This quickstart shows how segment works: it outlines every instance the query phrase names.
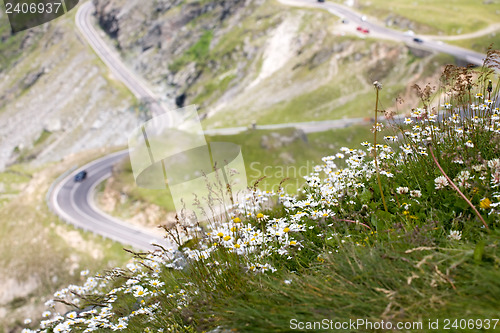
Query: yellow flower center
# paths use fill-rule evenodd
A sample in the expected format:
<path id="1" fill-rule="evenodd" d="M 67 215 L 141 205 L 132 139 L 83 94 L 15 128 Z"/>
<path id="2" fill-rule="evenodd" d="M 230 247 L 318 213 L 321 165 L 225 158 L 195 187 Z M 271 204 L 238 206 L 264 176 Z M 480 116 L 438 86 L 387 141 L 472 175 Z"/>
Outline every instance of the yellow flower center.
<path id="1" fill-rule="evenodd" d="M 488 209 L 491 207 L 491 201 L 487 198 L 485 198 L 481 200 L 479 206 L 481 207 L 479 208 Z"/>

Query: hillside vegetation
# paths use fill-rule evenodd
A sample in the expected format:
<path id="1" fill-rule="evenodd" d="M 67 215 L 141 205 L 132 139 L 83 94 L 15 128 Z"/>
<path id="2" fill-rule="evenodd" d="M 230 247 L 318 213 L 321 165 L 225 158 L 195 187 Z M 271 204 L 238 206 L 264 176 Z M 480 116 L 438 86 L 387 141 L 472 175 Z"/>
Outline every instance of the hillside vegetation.
<path id="1" fill-rule="evenodd" d="M 336 328 L 336 323 L 356 321 L 356 331 L 379 331 L 381 327 L 425 331 L 450 329 L 479 331 L 483 329 L 498 329 L 500 258 L 499 248 L 500 194 L 500 113 L 498 97 L 500 80 L 493 70 L 500 70 L 500 52 L 489 52 L 486 68 L 475 71 L 450 65 L 446 67 L 437 91 L 430 86 L 414 87 L 422 102 L 402 123 L 385 126 L 375 120 L 370 140 L 326 156 L 308 177 L 302 192 L 297 197 L 280 190 L 274 193 L 261 192 L 256 184 L 247 194 L 247 200 L 234 205 L 227 216 L 213 217 L 201 228 L 197 222 L 190 224 L 181 215 L 178 222 L 188 233 L 190 241 L 179 245 L 179 251 L 160 249 L 156 253 L 136 254 L 136 260 L 124 269 L 118 268 L 102 277 L 89 278 L 83 286 L 71 286 L 57 293 L 54 302 L 75 303 L 64 316 L 52 311 L 48 319 L 41 322 L 41 328 L 55 331 L 124 330 L 128 332 L 193 332 L 197 331 L 286 332 L 299 328 L 316 327 Z M 377 98 L 385 92 L 380 82 L 374 82 L 373 105 L 375 119 L 382 117 Z M 176 241 L 178 228 L 165 230 Z"/>

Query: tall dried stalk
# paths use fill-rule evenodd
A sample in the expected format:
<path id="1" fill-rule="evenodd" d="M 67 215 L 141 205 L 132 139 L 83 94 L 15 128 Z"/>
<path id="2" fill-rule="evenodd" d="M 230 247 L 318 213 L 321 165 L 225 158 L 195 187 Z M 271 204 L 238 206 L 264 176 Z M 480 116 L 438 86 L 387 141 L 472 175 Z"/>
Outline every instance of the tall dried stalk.
<path id="1" fill-rule="evenodd" d="M 379 94 L 379 90 L 383 89 L 382 88 L 382 85 L 377 81 L 373 82 L 376 92 L 376 97 L 374 123 L 374 158 L 376 170 L 377 179 L 380 192 L 384 208 L 385 211 L 388 212 L 388 210 L 385 199 L 382 187 L 379 170 L 377 158 L 377 142 L 378 120 L 378 112 Z"/>

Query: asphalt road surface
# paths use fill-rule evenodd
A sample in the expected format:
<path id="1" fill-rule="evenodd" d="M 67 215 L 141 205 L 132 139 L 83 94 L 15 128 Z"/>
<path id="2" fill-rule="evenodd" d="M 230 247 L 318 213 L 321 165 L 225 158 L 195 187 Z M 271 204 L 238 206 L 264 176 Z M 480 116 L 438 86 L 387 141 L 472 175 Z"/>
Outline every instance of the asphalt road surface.
<path id="1" fill-rule="evenodd" d="M 430 51 L 440 52 L 448 54 L 472 64 L 480 66 L 483 62 L 485 55 L 480 53 L 444 43 L 438 40 L 424 38 L 423 43 L 416 43 L 412 39 L 419 36 L 411 36 L 403 32 L 390 29 L 375 22 L 370 18 L 362 19 L 363 15 L 355 11 L 351 8 L 332 2 L 328 2 L 320 3 L 314 0 L 278 0 L 284 4 L 293 6 L 321 8 L 326 10 L 340 18 L 345 18 L 351 24 L 369 29 L 369 36 L 402 42 L 408 45 L 408 46 Z"/>
<path id="2" fill-rule="evenodd" d="M 99 57 L 108 67 L 115 77 L 122 81 L 139 100 L 151 102 L 150 106 L 153 116 L 159 115 L 165 113 L 168 109 L 161 100 L 148 86 L 140 77 L 133 72 L 124 64 L 115 50 L 110 48 L 104 40 L 100 37 L 99 33 L 94 27 L 92 23 L 92 16 L 94 9 L 93 3 L 89 1 L 81 5 L 78 9 L 75 20 L 77 27 Z"/>
<path id="3" fill-rule="evenodd" d="M 67 222 L 72 224 L 77 227 L 103 236 L 124 244 L 132 246 L 137 249 L 142 250 L 159 249 L 151 245 L 151 243 L 159 244 L 166 248 L 172 246 L 164 239 L 130 224 L 121 221 L 103 212 L 95 206 L 94 197 L 96 187 L 103 181 L 111 176 L 112 168 L 114 164 L 128 157 L 128 151 L 121 151 L 92 162 L 72 172 L 55 185 L 48 198 L 49 205 L 54 212 Z M 87 170 L 87 178 L 81 182 L 74 182 L 74 175 L 83 170 Z"/>

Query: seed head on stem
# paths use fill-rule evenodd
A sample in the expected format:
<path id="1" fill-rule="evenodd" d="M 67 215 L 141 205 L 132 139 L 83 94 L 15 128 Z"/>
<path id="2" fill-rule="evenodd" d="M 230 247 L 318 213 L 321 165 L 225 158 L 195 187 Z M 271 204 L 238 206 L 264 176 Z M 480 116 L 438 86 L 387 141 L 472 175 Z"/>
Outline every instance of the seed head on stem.
<path id="1" fill-rule="evenodd" d="M 388 209 L 386 204 L 384 195 L 381 182 L 378 164 L 377 157 L 377 142 L 378 120 L 378 108 L 379 96 L 379 92 L 382 88 L 382 84 L 377 81 L 374 81 L 373 84 L 376 90 L 375 116 L 374 119 L 374 158 L 376 170 L 377 180 L 380 192 L 381 192 L 381 196 L 383 205 L 386 212 L 388 212 Z"/>

